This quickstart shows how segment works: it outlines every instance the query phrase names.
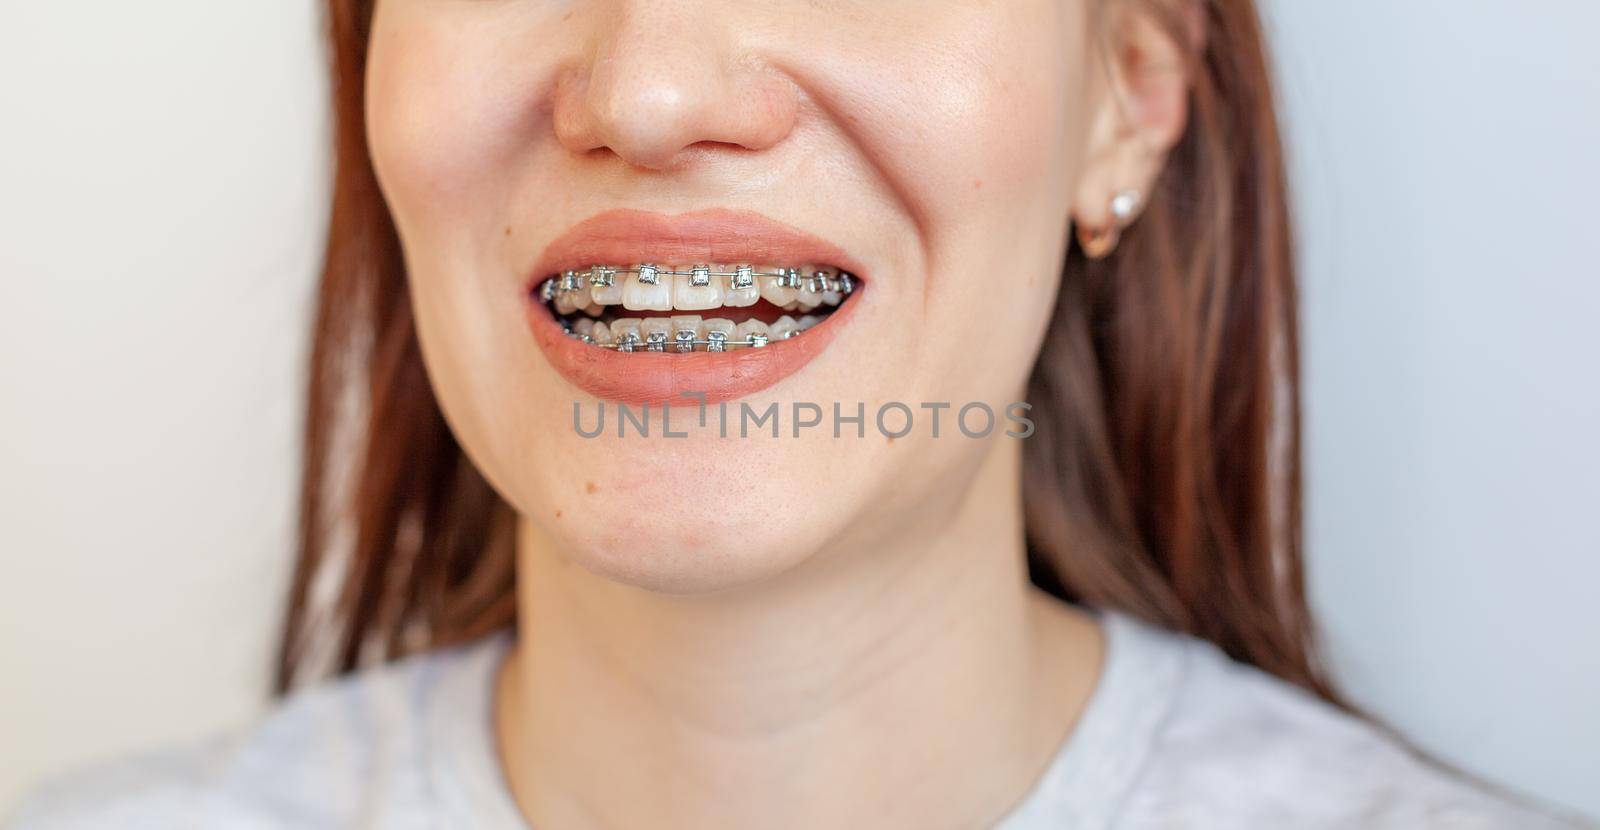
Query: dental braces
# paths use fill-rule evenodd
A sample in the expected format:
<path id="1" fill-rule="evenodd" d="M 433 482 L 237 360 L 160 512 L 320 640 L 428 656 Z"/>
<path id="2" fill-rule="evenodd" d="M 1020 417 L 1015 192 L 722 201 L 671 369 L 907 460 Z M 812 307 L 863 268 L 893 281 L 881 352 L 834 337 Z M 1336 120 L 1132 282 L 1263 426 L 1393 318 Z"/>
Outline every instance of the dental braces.
<path id="1" fill-rule="evenodd" d="M 835 292 L 847 296 L 855 291 L 856 281 L 852 274 L 820 269 L 807 276 L 798 269 L 789 268 L 771 272 L 755 270 L 752 266 L 742 265 L 731 271 L 715 271 L 708 265 L 696 265 L 687 271 L 666 269 L 653 264 L 641 264 L 636 267 L 594 266 L 587 270 L 567 270 L 542 282 L 537 289 L 539 299 L 546 303 L 552 302 L 558 294 L 579 292 L 590 286 L 613 287 L 618 276 L 637 275 L 641 284 L 660 285 L 662 277 L 687 276 L 691 287 L 708 287 L 713 279 L 726 279 L 728 291 L 754 288 L 758 279 L 773 280 L 776 286 L 820 293 Z"/>
<path id="2" fill-rule="evenodd" d="M 626 353 L 644 352 L 694 354 L 700 346 L 708 353 L 723 353 L 735 347 L 750 348 L 764 348 L 773 341 L 768 335 L 754 334 L 742 339 L 732 339 L 722 332 L 712 332 L 702 339 L 692 332 L 680 331 L 675 338 L 669 340 L 664 332 L 654 332 L 643 338 L 632 332 L 626 333 L 621 341 L 604 344 L 598 343 L 589 335 L 567 330 L 568 336 L 595 347 Z M 778 339 L 789 339 L 799 335 L 803 331 L 795 330 Z"/>
<path id="3" fill-rule="evenodd" d="M 704 347 L 704 352 L 715 353 L 727 352 L 731 347 L 764 348 L 775 339 L 766 334 L 751 334 L 742 339 L 733 339 L 724 332 L 714 330 L 701 339 L 696 329 L 680 329 L 669 339 L 666 332 L 656 331 L 642 337 L 636 332 L 626 332 L 620 341 L 601 344 L 588 334 L 574 330 L 571 323 L 564 319 L 560 322 L 567 336 L 592 346 L 624 353 L 646 352 L 663 353 L 670 352 L 684 354 L 693 353 L 700 347 Z M 793 338 L 809 330 L 809 326 L 805 329 L 794 329 L 776 339 L 781 340 Z"/>

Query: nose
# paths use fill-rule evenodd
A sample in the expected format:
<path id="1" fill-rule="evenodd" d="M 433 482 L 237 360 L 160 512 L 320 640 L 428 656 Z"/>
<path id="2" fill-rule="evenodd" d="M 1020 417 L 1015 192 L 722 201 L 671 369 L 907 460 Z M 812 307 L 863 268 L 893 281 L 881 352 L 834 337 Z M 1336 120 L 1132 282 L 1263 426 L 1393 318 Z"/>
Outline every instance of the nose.
<path id="1" fill-rule="evenodd" d="M 688 147 L 721 145 L 760 151 L 776 145 L 793 131 L 799 96 L 792 81 L 741 52 L 737 24 L 711 10 L 723 4 L 735 9 L 744 4 L 624 0 L 608 5 L 615 16 L 597 22 L 593 53 L 559 78 L 553 99 L 553 121 L 558 140 L 573 153 L 586 153 L 604 148 L 635 167 L 662 171 L 678 164 Z"/>

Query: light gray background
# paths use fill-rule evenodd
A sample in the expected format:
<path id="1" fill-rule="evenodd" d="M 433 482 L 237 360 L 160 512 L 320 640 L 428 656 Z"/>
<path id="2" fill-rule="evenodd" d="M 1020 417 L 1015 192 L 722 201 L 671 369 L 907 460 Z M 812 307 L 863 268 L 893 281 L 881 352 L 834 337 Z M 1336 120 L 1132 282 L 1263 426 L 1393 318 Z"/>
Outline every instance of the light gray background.
<path id="1" fill-rule="evenodd" d="M 325 206 L 321 59 L 312 2 L 8 3 L 0 37 L 0 505 L 0 810 L 37 777 L 91 760 L 240 724 L 264 704 L 269 651 L 289 558 L 303 333 Z M 1600 180 L 1600 5 L 1589 0 L 1268 0 L 1295 160 L 1304 243 L 1311 570 L 1314 592 L 1343 681 L 1356 699 L 1444 758 L 1526 792 L 1600 815 L 1600 505 L 1599 268 L 1595 258 Z"/>

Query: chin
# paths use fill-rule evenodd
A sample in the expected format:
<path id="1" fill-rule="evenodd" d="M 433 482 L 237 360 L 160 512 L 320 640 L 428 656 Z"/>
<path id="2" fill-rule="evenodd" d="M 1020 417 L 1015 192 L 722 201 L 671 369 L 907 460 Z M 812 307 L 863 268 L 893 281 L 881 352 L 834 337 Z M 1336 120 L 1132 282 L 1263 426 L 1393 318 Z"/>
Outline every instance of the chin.
<path id="1" fill-rule="evenodd" d="M 677 493 L 653 492 L 646 508 L 617 510 L 618 506 L 632 500 L 625 489 L 606 497 L 597 491 L 591 501 L 568 508 L 536 508 L 524 512 L 553 543 L 550 547 L 570 561 L 603 578 L 653 592 L 683 595 L 700 595 L 755 585 L 795 568 L 824 545 L 829 532 L 812 511 L 787 511 L 765 499 L 742 505 L 734 487 L 724 491 L 725 497 L 705 498 L 700 494 L 718 489 L 703 477 L 686 475 L 676 479 Z"/>

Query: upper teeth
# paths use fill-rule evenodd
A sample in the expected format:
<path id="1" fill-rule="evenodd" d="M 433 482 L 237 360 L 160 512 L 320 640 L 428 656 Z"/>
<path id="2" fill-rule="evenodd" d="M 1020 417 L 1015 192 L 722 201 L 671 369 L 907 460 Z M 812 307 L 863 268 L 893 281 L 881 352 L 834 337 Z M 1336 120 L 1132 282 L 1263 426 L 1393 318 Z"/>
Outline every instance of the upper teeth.
<path id="1" fill-rule="evenodd" d="M 749 307 L 762 298 L 783 309 L 809 311 L 822 305 L 836 306 L 855 289 L 856 279 L 848 273 L 823 267 L 783 268 L 769 266 L 700 264 L 683 266 L 664 266 L 646 263 L 630 266 L 595 265 L 585 270 L 570 270 L 545 281 L 539 288 L 539 298 L 552 304 L 560 315 L 599 306 L 620 305 L 627 310 L 652 311 L 700 311 L 726 307 Z"/>

